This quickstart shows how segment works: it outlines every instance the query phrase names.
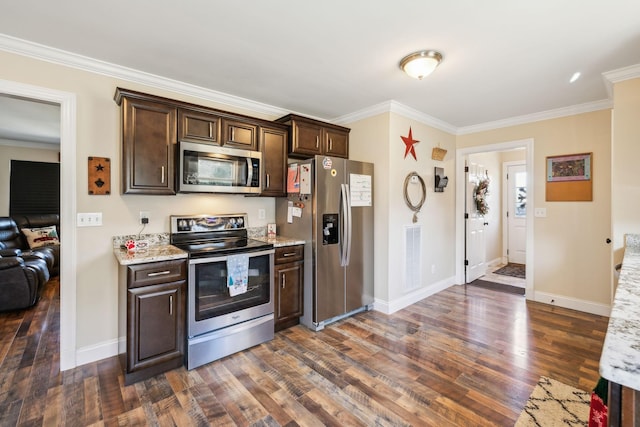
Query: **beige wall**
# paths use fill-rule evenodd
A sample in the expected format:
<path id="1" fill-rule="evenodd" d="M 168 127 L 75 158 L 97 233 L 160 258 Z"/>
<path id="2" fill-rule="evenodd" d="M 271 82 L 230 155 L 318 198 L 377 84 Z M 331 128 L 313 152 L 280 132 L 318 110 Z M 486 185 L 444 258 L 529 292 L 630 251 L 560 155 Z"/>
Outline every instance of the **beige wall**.
<path id="1" fill-rule="evenodd" d="M 389 113 L 347 124 L 351 129 L 350 140 L 352 157 L 375 162 L 375 191 L 374 195 L 376 222 L 375 240 L 376 254 L 376 308 L 391 312 L 428 293 L 429 288 L 444 283 L 448 286 L 454 274 L 455 226 L 453 214 L 455 203 L 455 136 L 394 113 Z M 414 170 L 423 178 L 427 192 L 426 200 L 418 217 L 417 224 L 422 225 L 422 255 L 420 265 L 421 283 L 417 288 L 408 290 L 404 280 L 405 258 L 404 227 L 412 224 L 413 212 L 406 206 L 403 193 L 405 176 Z M 450 183 L 443 193 L 434 193 L 434 166 L 443 167 Z M 411 126 L 413 139 L 421 141 L 415 145 L 417 161 L 410 154 L 404 157 L 405 147 L 400 136 L 407 136 Z M 436 145 L 449 151 L 443 162 L 431 159 L 431 152 Z M 412 202 L 418 202 L 420 198 L 419 186 L 411 185 L 409 193 Z"/>
<path id="2" fill-rule="evenodd" d="M 23 147 L 17 146 L 22 142 L 18 141 L 0 141 L 0 216 L 9 216 L 10 190 L 10 180 L 11 160 L 18 160 L 57 163 L 59 160 L 59 150 L 58 146 L 54 146 L 48 149 Z M 28 143 L 21 143 L 25 145 L 29 145 Z"/>
<path id="3" fill-rule="evenodd" d="M 115 342 L 118 338 L 117 264 L 112 253 L 112 239 L 114 235 L 134 234 L 142 230 L 138 224 L 139 210 L 150 211 L 150 223 L 144 232 L 169 232 L 169 215 L 208 212 L 248 212 L 250 226 L 261 226 L 275 221 L 275 206 L 273 198 L 211 195 L 141 196 L 120 194 L 120 110 L 112 99 L 117 86 L 242 113 L 247 112 L 228 107 L 137 84 L 0 51 L 0 79 L 23 83 L 76 94 L 77 100 L 77 144 L 76 151 L 77 185 L 74 190 L 77 198 L 77 212 L 102 212 L 104 226 L 77 228 L 76 266 L 77 297 L 77 347 L 79 351 Z M 87 194 L 87 160 L 89 156 L 109 157 L 112 163 L 112 194 L 105 196 L 91 196 Z M 258 209 L 266 209 L 266 220 L 258 220 Z M 62 187 L 62 192 L 71 190 Z"/>
<path id="4" fill-rule="evenodd" d="M 374 163 L 374 192 L 373 196 L 374 218 L 374 273 L 375 281 L 374 285 L 376 298 L 381 298 L 387 301 L 388 289 L 387 280 L 379 280 L 387 277 L 389 269 L 388 260 L 388 252 L 381 249 L 389 246 L 389 194 L 387 190 L 389 179 L 389 169 L 386 165 L 388 161 L 389 131 L 390 114 L 387 113 L 365 119 L 347 125 L 351 128 L 350 137 L 350 157 L 361 161 Z"/>
<path id="5" fill-rule="evenodd" d="M 458 149 L 529 138 L 534 138 L 534 171 L 533 182 L 535 198 L 535 207 L 544 207 L 547 211 L 547 218 L 534 218 L 534 287 L 537 299 L 547 303 L 559 297 L 577 304 L 593 304 L 601 308 L 609 304 L 612 278 L 612 268 L 610 260 L 610 246 L 605 242 L 611 233 L 611 123 L 609 110 L 593 112 L 461 136 L 457 138 Z M 545 202 L 545 156 L 579 153 L 593 152 L 593 202 Z"/>
<path id="6" fill-rule="evenodd" d="M 534 188 L 537 207 L 547 207 L 547 218 L 536 218 L 534 242 L 535 291 L 541 295 L 559 295 L 571 300 L 596 304 L 609 304 L 611 276 L 610 247 L 604 242 L 611 232 L 611 202 L 611 123 L 608 110 L 456 137 L 395 113 L 389 113 L 351 123 L 351 157 L 375 163 L 374 197 L 376 220 L 376 299 L 391 311 L 439 286 L 450 284 L 455 274 L 455 149 L 530 138 L 534 139 Z M 103 227 L 77 228 L 76 254 L 77 310 L 77 346 L 79 350 L 118 340 L 117 264 L 112 254 L 111 236 L 139 232 L 138 213 L 142 209 L 152 214 L 146 232 L 168 232 L 170 215 L 179 213 L 244 211 L 249 213 L 249 226 L 261 226 L 275 219 L 274 199 L 216 195 L 134 196 L 120 194 L 120 110 L 113 100 L 114 90 L 118 86 L 256 116 L 257 114 L 141 85 L 0 51 L 0 78 L 76 94 L 77 100 L 77 188 L 61 190 L 75 192 L 78 212 L 103 212 Z M 544 202 L 545 156 L 589 151 L 594 153 L 594 200 L 590 202 Z M 422 282 L 419 289 L 408 292 L 403 288 L 404 226 L 412 224 L 412 212 L 405 205 L 402 188 L 405 177 L 411 171 L 417 171 L 427 184 L 427 200 L 417 220 L 422 227 Z M 637 92 L 627 100 L 621 94 L 621 112 L 628 108 L 626 124 L 618 132 L 630 134 L 620 146 L 628 165 L 613 177 L 619 181 L 630 182 L 637 167 L 633 162 L 638 156 L 631 137 L 639 133 L 632 118 L 633 109 L 638 110 Z M 87 191 L 87 156 L 109 157 L 112 161 L 112 194 L 108 196 L 88 196 Z M 443 166 L 450 180 L 444 193 L 433 193 L 433 166 Z M 410 126 L 416 140 L 417 161 L 410 157 L 404 158 L 404 145 L 400 137 L 407 135 Z M 431 160 L 431 149 L 438 145 L 450 151 L 444 162 Z M 633 220 L 631 212 L 620 215 L 620 227 Z M 622 195 L 625 200 L 637 196 L 637 187 Z M 266 209 L 266 220 L 257 220 L 257 209 Z M 616 98 L 623 88 L 616 84 Z"/>
<path id="7" fill-rule="evenodd" d="M 624 252 L 624 235 L 630 233 L 640 233 L 640 99 L 640 79 L 633 79 L 614 84 L 613 142 L 612 155 L 613 165 L 611 181 L 614 263 L 621 263 Z"/>

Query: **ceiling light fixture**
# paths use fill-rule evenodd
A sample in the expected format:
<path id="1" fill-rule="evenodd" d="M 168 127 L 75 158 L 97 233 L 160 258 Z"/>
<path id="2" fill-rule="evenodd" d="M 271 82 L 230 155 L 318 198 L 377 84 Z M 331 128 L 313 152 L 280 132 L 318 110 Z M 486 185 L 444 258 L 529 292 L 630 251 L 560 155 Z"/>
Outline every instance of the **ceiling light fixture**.
<path id="1" fill-rule="evenodd" d="M 420 80 L 432 73 L 442 60 L 443 58 L 442 53 L 432 50 L 423 50 L 405 56 L 400 62 L 400 68 L 407 74 L 412 77 Z"/>

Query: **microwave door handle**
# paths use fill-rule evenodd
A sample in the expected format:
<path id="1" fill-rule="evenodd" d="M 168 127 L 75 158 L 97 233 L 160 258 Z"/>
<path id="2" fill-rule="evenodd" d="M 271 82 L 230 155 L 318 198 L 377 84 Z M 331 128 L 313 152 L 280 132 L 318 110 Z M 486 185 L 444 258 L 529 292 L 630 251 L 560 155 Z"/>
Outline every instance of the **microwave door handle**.
<path id="1" fill-rule="evenodd" d="M 249 157 L 246 158 L 247 166 L 247 177 L 246 186 L 249 187 L 251 186 L 251 183 L 253 179 L 253 169 L 251 160 L 253 160 Z"/>

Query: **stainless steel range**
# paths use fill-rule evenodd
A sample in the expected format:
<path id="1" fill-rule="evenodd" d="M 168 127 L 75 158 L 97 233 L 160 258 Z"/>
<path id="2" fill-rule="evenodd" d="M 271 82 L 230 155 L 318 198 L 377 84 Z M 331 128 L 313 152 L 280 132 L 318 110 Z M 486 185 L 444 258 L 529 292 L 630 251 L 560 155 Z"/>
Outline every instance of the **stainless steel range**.
<path id="1" fill-rule="evenodd" d="M 189 253 L 187 309 L 187 369 L 192 369 L 236 352 L 273 339 L 274 335 L 273 269 L 274 259 L 273 245 L 246 237 L 247 214 L 226 214 L 222 215 L 171 215 L 171 243 Z"/>

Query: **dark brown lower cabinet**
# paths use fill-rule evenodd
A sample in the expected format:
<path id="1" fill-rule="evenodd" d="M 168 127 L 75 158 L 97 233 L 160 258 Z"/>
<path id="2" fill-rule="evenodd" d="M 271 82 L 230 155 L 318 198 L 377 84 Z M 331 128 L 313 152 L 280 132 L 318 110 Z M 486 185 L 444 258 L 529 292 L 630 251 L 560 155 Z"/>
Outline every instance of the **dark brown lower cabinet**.
<path id="1" fill-rule="evenodd" d="M 303 314 L 304 253 L 304 245 L 277 247 L 275 251 L 274 271 L 275 279 L 275 332 L 295 325 L 299 323 L 299 319 Z"/>
<path id="2" fill-rule="evenodd" d="M 125 367 L 125 384 L 127 385 L 183 365 L 185 346 L 186 260 L 174 260 L 133 265 L 127 267 L 127 292 L 126 299 L 127 311 Z"/>

